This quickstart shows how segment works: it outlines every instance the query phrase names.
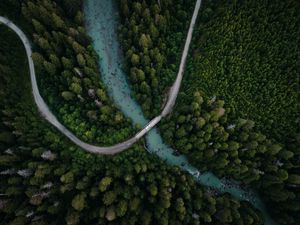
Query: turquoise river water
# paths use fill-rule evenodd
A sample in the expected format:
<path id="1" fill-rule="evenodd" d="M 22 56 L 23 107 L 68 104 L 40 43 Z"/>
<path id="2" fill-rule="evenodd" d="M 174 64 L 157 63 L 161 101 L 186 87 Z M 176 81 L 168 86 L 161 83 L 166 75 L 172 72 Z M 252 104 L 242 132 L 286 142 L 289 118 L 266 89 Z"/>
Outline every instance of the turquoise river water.
<path id="1" fill-rule="evenodd" d="M 149 122 L 143 115 L 141 108 L 131 96 L 130 88 L 126 79 L 126 75 L 122 69 L 123 57 L 117 34 L 118 20 L 117 7 L 114 0 L 85 0 L 84 10 L 86 22 L 86 28 L 93 41 L 93 46 L 100 59 L 99 61 L 101 77 L 110 95 L 118 107 L 126 116 L 132 120 L 134 124 L 143 127 Z M 222 193 L 226 192 L 238 199 L 247 201 L 257 208 L 263 213 L 266 225 L 275 225 L 276 223 L 271 219 L 257 193 L 249 190 L 246 191 L 240 188 L 237 182 L 232 181 L 228 186 L 228 180 L 220 179 L 210 172 L 201 173 L 194 167 L 188 163 L 186 157 L 182 156 L 177 157 L 172 154 L 174 150 L 165 144 L 159 134 L 158 130 L 154 128 L 146 135 L 147 149 L 149 152 L 155 154 L 170 164 L 178 166 L 192 175 L 197 182 L 208 187 L 216 189 Z"/>

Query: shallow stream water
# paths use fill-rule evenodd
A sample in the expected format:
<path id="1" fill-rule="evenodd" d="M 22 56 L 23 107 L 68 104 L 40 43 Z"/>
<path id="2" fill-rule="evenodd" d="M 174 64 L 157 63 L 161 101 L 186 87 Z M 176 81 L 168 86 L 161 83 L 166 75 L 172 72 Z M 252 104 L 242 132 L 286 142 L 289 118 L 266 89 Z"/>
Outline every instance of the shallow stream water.
<path id="1" fill-rule="evenodd" d="M 122 69 L 123 57 L 117 34 L 118 20 L 117 7 L 114 0 L 85 0 L 84 10 L 86 23 L 86 28 L 93 41 L 93 46 L 99 57 L 99 61 L 101 77 L 110 95 L 119 109 L 136 125 L 143 127 L 149 122 L 143 115 L 141 108 L 131 96 L 131 92 L 130 87 L 126 79 L 126 75 Z M 156 127 L 146 135 L 147 149 L 149 152 L 155 154 L 170 164 L 178 166 L 191 174 L 198 183 L 216 189 L 222 193 L 227 192 L 238 199 L 248 201 L 262 212 L 265 220 L 265 224 L 270 225 L 276 224 L 269 216 L 264 206 L 257 193 L 249 190 L 245 190 L 240 187 L 237 182 L 231 181 L 229 185 L 227 180 L 218 178 L 213 174 L 209 172 L 202 173 L 194 167 L 188 163 L 186 157 L 182 156 L 177 157 L 172 154 L 175 151 L 164 143 Z"/>

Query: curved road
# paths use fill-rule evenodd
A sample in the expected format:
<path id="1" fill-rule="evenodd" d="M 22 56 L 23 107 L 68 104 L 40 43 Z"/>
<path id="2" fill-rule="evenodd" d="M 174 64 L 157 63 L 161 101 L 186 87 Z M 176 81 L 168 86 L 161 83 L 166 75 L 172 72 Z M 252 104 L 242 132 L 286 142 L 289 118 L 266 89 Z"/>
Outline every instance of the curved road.
<path id="1" fill-rule="evenodd" d="M 168 100 L 161 114 L 153 119 L 139 132 L 133 137 L 125 141 L 112 146 L 104 147 L 97 146 L 86 143 L 77 138 L 74 134 L 61 124 L 50 110 L 49 108 L 41 96 L 38 89 L 35 72 L 34 66 L 32 58 L 32 52 L 30 43 L 28 39 L 24 33 L 18 27 L 5 17 L 0 16 L 0 24 L 2 23 L 11 29 L 18 35 L 22 42 L 25 48 L 28 60 L 29 66 L 32 89 L 34 100 L 37 106 L 39 111 L 44 118 L 66 136 L 74 143 L 83 149 L 91 153 L 111 155 L 118 153 L 130 147 L 141 138 L 157 124 L 160 120 L 171 112 L 176 100 L 180 87 L 188 52 L 191 41 L 195 23 L 201 4 L 201 0 L 197 0 L 188 32 L 181 60 L 179 69 L 176 80 L 173 85 L 170 91 L 169 95 Z"/>
<path id="2" fill-rule="evenodd" d="M 201 0 L 197 0 L 194 10 L 193 14 L 189 28 L 184 48 L 182 55 L 178 73 L 176 79 L 171 88 L 169 93 L 168 100 L 161 114 L 163 118 L 164 117 L 171 112 L 174 105 L 180 88 L 183 75 L 187 58 L 188 52 L 192 38 L 193 31 L 201 4 Z"/>

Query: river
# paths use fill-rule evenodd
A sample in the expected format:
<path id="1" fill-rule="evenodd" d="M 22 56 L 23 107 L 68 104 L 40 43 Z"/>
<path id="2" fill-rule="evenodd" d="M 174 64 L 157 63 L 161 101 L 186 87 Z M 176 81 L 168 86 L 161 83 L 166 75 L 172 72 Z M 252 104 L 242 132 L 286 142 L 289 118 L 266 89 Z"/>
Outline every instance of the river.
<path id="1" fill-rule="evenodd" d="M 84 10 L 86 22 L 86 29 L 93 41 L 93 46 L 99 57 L 99 62 L 101 77 L 107 89 L 109 94 L 117 106 L 127 117 L 131 119 L 134 124 L 143 127 L 149 122 L 143 115 L 141 108 L 131 96 L 131 90 L 122 67 L 124 59 L 118 39 L 117 30 L 118 24 L 118 14 L 117 7 L 114 0 L 85 0 Z M 174 150 L 164 143 L 157 129 L 153 128 L 146 136 L 147 149 L 150 153 L 155 154 L 168 163 L 172 165 L 178 166 L 192 175 L 197 182 L 208 187 L 214 188 L 223 193 L 227 192 L 238 199 L 248 201 L 262 212 L 266 225 L 274 225 L 276 224 L 270 217 L 257 193 L 249 190 L 245 192 L 235 181 L 231 181 L 229 186 L 224 184 L 229 182 L 218 178 L 210 172 L 201 173 L 194 167 L 188 163 L 186 157 L 182 156 L 177 157 L 172 154 Z"/>

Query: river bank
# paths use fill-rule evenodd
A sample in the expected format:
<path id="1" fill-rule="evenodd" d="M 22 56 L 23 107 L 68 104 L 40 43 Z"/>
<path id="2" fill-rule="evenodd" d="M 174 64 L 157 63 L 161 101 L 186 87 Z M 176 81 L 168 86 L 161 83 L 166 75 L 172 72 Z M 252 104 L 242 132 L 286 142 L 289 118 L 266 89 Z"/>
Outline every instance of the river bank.
<path id="1" fill-rule="evenodd" d="M 132 120 L 135 125 L 145 126 L 149 121 L 143 115 L 140 107 L 132 97 L 129 85 L 125 73 L 122 68 L 123 57 L 120 51 L 121 48 L 118 41 L 117 29 L 118 25 L 118 17 L 116 5 L 114 5 L 114 1 L 106 0 L 97 1 L 95 0 L 87 0 L 84 8 L 86 20 L 86 28 L 93 41 L 93 45 L 100 59 L 99 63 L 102 76 L 101 78 L 105 84 L 110 95 L 122 112 Z M 214 188 L 223 193 L 225 192 L 229 193 L 236 198 L 240 200 L 248 201 L 263 212 L 265 220 L 265 224 L 271 225 L 276 223 L 271 219 L 257 193 L 250 191 L 246 191 L 239 187 L 238 183 L 234 182 L 228 182 L 228 180 L 218 178 L 209 172 L 202 173 L 194 167 L 189 164 L 186 157 L 173 155 L 174 150 L 164 143 L 157 129 L 153 128 L 146 136 L 147 148 L 149 152 L 155 154 L 168 163 L 172 165 L 178 166 L 192 175 L 196 181 L 203 185 Z"/>

